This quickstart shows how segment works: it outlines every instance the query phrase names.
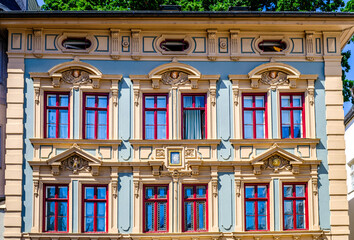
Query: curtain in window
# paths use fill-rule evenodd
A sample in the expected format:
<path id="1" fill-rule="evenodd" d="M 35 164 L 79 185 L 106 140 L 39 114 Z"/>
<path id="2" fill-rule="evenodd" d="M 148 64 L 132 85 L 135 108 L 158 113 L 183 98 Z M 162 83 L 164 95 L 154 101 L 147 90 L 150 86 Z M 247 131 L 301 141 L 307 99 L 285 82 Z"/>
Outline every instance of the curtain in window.
<path id="1" fill-rule="evenodd" d="M 202 123 L 201 110 L 185 110 L 184 113 L 184 139 L 202 139 Z"/>

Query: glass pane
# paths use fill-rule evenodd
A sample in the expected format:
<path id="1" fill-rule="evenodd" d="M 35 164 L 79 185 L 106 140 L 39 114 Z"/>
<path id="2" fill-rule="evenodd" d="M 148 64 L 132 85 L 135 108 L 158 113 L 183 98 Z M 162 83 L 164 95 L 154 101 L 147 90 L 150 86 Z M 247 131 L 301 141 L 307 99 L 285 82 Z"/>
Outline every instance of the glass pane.
<path id="1" fill-rule="evenodd" d="M 290 96 L 281 96 L 281 106 L 284 107 L 290 107 Z"/>
<path id="2" fill-rule="evenodd" d="M 265 186 L 258 186 L 257 189 L 257 194 L 258 198 L 266 198 L 267 196 L 267 187 Z"/>
<path id="3" fill-rule="evenodd" d="M 86 125 L 86 139 L 94 139 L 95 137 L 94 130 L 94 126 L 92 125 Z"/>
<path id="4" fill-rule="evenodd" d="M 197 186 L 196 189 L 196 197 L 198 198 L 202 198 L 206 197 L 206 187 L 204 186 Z"/>
<path id="5" fill-rule="evenodd" d="M 167 206 L 166 208 L 166 203 L 158 203 L 158 220 L 157 218 L 158 229 L 156 230 L 163 231 L 167 230 L 166 227 L 166 220 L 167 216 L 166 212 Z"/>
<path id="6" fill-rule="evenodd" d="M 87 110 L 89 111 L 86 111 L 86 124 L 95 124 L 95 111 L 91 110 Z"/>
<path id="7" fill-rule="evenodd" d="M 54 216 L 55 214 L 55 202 L 51 201 L 48 201 L 46 207 L 46 216 Z"/>
<path id="8" fill-rule="evenodd" d="M 246 201 L 246 215 L 255 215 L 255 205 L 254 203 L 256 202 L 252 201 Z"/>
<path id="9" fill-rule="evenodd" d="M 47 192 L 46 197 L 49 198 L 55 198 L 55 187 L 53 186 L 47 186 L 46 189 Z"/>
<path id="10" fill-rule="evenodd" d="M 59 110 L 59 138 L 68 138 L 68 111 L 66 110 Z"/>
<path id="11" fill-rule="evenodd" d="M 68 138 L 68 125 L 59 125 L 59 138 Z"/>
<path id="12" fill-rule="evenodd" d="M 301 125 L 294 125 L 294 138 L 301 138 L 302 136 Z"/>
<path id="13" fill-rule="evenodd" d="M 284 197 L 292 197 L 293 195 L 293 186 L 291 185 L 284 185 Z"/>
<path id="14" fill-rule="evenodd" d="M 94 199 L 94 187 L 85 187 L 85 199 Z"/>
<path id="15" fill-rule="evenodd" d="M 55 218 L 54 216 L 52 217 L 47 217 L 46 220 L 46 230 L 49 231 L 54 231 L 55 229 L 54 230 L 55 224 Z"/>
<path id="16" fill-rule="evenodd" d="M 47 95 L 47 106 L 56 106 L 56 95 Z"/>
<path id="17" fill-rule="evenodd" d="M 154 198 L 154 187 L 146 187 L 145 190 L 145 198 L 148 199 Z"/>
<path id="18" fill-rule="evenodd" d="M 284 218 L 284 229 L 292 229 L 294 228 L 293 221 L 293 215 L 285 215 Z"/>
<path id="19" fill-rule="evenodd" d="M 296 197 L 305 197 L 305 186 L 303 185 L 296 185 L 295 189 L 296 195 Z"/>
<path id="20" fill-rule="evenodd" d="M 47 123 L 51 124 L 55 124 L 56 122 L 56 110 L 54 109 L 50 109 L 46 112 L 48 112 L 47 119 Z"/>
<path id="21" fill-rule="evenodd" d="M 293 96 L 293 107 L 301 107 L 302 105 L 302 97 L 300 96 Z"/>
<path id="22" fill-rule="evenodd" d="M 293 214 L 293 201 L 291 200 L 285 200 L 284 203 L 284 214 Z"/>
<path id="23" fill-rule="evenodd" d="M 145 126 L 145 139 L 152 139 L 156 138 L 154 136 L 154 126 Z"/>
<path id="24" fill-rule="evenodd" d="M 69 96 L 67 95 L 59 95 L 59 106 L 68 106 L 69 104 Z"/>
<path id="25" fill-rule="evenodd" d="M 166 108 L 166 97 L 164 96 L 157 96 L 157 108 Z"/>
<path id="26" fill-rule="evenodd" d="M 101 125 L 103 124 L 104 125 L 108 124 L 107 123 L 107 111 L 98 111 L 98 124 Z"/>
<path id="27" fill-rule="evenodd" d="M 188 107 L 189 108 L 193 107 L 193 97 L 191 96 L 184 96 L 183 99 L 183 107 L 186 108 Z"/>
<path id="28" fill-rule="evenodd" d="M 256 138 L 264 138 L 264 125 L 256 125 Z"/>
<path id="29" fill-rule="evenodd" d="M 146 203 L 145 206 L 145 231 L 154 231 L 154 203 Z"/>
<path id="30" fill-rule="evenodd" d="M 92 202 L 86 202 L 85 205 L 85 216 L 88 217 L 93 217 L 94 215 L 94 203 Z"/>
<path id="31" fill-rule="evenodd" d="M 293 118 L 294 124 L 301 124 L 302 122 L 302 111 L 300 110 L 294 110 L 293 113 Z"/>
<path id="32" fill-rule="evenodd" d="M 145 108 L 154 108 L 154 96 L 146 96 L 145 99 Z"/>
<path id="33" fill-rule="evenodd" d="M 245 125 L 244 128 L 244 138 L 247 139 L 252 139 L 253 137 L 253 125 Z"/>
<path id="34" fill-rule="evenodd" d="M 50 138 L 56 138 L 56 125 L 54 124 L 48 124 L 47 127 L 48 125 L 47 132 L 47 137 Z"/>
<path id="35" fill-rule="evenodd" d="M 254 198 L 255 196 L 255 187 L 253 186 L 246 186 L 245 190 L 246 198 Z"/>
<path id="36" fill-rule="evenodd" d="M 266 230 L 267 228 L 267 217 L 265 216 L 258 216 L 258 230 Z"/>
<path id="37" fill-rule="evenodd" d="M 185 194 L 184 197 L 187 198 L 192 198 L 193 196 L 193 187 L 185 187 L 184 192 L 185 190 Z"/>
<path id="38" fill-rule="evenodd" d="M 299 229 L 304 229 L 305 227 L 305 216 L 303 215 L 297 215 L 296 218 L 296 228 Z"/>
<path id="39" fill-rule="evenodd" d="M 244 124 L 253 124 L 253 111 L 244 111 Z"/>
<path id="40" fill-rule="evenodd" d="M 64 199 L 68 198 L 67 197 L 68 191 L 68 187 L 66 186 L 59 186 L 58 188 L 59 192 L 59 196 L 57 197 Z"/>
<path id="41" fill-rule="evenodd" d="M 197 230 L 204 230 L 206 226 L 205 222 L 206 218 L 205 213 L 205 203 L 203 202 L 197 202 Z"/>
<path id="42" fill-rule="evenodd" d="M 305 214 L 305 200 L 296 200 L 296 214 Z"/>
<path id="43" fill-rule="evenodd" d="M 145 114 L 145 125 L 154 125 L 154 111 L 146 111 Z"/>
<path id="44" fill-rule="evenodd" d="M 194 226 L 193 221 L 194 223 L 193 216 L 194 212 L 193 207 L 193 203 L 189 202 L 185 202 L 184 220 L 185 224 L 185 230 L 187 231 L 194 230 Z"/>
<path id="45" fill-rule="evenodd" d="M 262 96 L 255 96 L 255 106 L 258 107 L 264 107 L 265 105 L 264 101 L 264 97 Z"/>
<path id="46" fill-rule="evenodd" d="M 106 213 L 106 203 L 104 202 L 97 202 L 97 216 L 100 217 L 105 217 Z"/>
<path id="47" fill-rule="evenodd" d="M 107 126 L 103 125 L 105 126 L 98 126 L 97 139 L 106 139 L 107 137 Z"/>
<path id="48" fill-rule="evenodd" d="M 157 111 L 157 124 L 160 125 L 166 125 L 166 111 Z"/>
<path id="49" fill-rule="evenodd" d="M 157 126 L 157 139 L 166 139 L 166 126 Z"/>
<path id="50" fill-rule="evenodd" d="M 97 230 L 98 232 L 102 232 L 106 231 L 105 228 L 105 220 L 107 220 L 103 217 L 98 217 L 97 220 Z"/>
<path id="51" fill-rule="evenodd" d="M 256 111 L 256 124 L 264 124 L 265 122 L 265 118 L 263 109 L 262 111 L 257 110 L 259 111 Z"/>
<path id="52" fill-rule="evenodd" d="M 58 231 L 67 231 L 67 217 L 58 217 Z"/>
<path id="53" fill-rule="evenodd" d="M 98 107 L 101 108 L 107 108 L 108 104 L 108 100 L 107 96 L 98 96 Z"/>
<path id="54" fill-rule="evenodd" d="M 291 137 L 291 133 L 290 126 L 288 125 L 284 125 L 286 126 L 282 126 L 282 138 L 289 138 Z"/>
<path id="55" fill-rule="evenodd" d="M 85 232 L 92 232 L 94 231 L 93 224 L 93 217 L 86 217 L 85 220 Z"/>
<path id="56" fill-rule="evenodd" d="M 95 96 L 86 96 L 86 107 L 95 107 Z"/>
<path id="57" fill-rule="evenodd" d="M 67 210 L 68 212 L 67 206 L 67 202 L 58 202 L 58 216 L 63 217 L 67 216 Z"/>
<path id="58" fill-rule="evenodd" d="M 203 107 L 204 107 L 205 102 L 204 97 L 205 96 L 195 96 L 195 106 L 196 108 Z"/>
<path id="59" fill-rule="evenodd" d="M 106 199 L 106 187 L 97 187 L 97 199 Z"/>
<path id="60" fill-rule="evenodd" d="M 158 198 L 167 198 L 167 187 L 159 187 L 157 188 L 158 194 Z"/>
<path id="61" fill-rule="evenodd" d="M 258 215 L 267 215 L 267 205 L 266 201 L 258 201 Z"/>
<path id="62" fill-rule="evenodd" d="M 246 216 L 246 230 L 255 230 L 255 217 L 253 216 Z"/>
<path id="63" fill-rule="evenodd" d="M 244 107 L 253 107 L 253 97 L 251 96 L 244 96 Z"/>
<path id="64" fill-rule="evenodd" d="M 281 114 L 282 114 L 282 122 L 283 126 L 285 124 L 289 124 L 290 126 L 290 111 L 288 110 L 283 110 Z"/>

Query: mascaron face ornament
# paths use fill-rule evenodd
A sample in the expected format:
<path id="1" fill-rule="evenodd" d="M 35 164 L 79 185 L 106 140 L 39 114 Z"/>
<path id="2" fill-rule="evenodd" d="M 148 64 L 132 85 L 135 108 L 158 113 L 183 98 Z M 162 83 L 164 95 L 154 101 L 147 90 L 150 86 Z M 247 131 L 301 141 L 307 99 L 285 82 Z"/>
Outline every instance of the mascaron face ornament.
<path id="1" fill-rule="evenodd" d="M 260 80 L 263 84 L 270 85 L 274 85 L 289 84 L 289 80 L 287 78 L 287 74 L 276 70 L 269 70 L 271 71 L 264 72 L 261 74 L 261 78 Z"/>
<path id="2" fill-rule="evenodd" d="M 169 71 L 162 74 L 161 78 L 161 82 L 166 85 L 180 85 L 185 84 L 188 80 L 188 76 L 186 73 L 179 71 L 175 71 L 175 70 L 173 71 Z"/>
<path id="3" fill-rule="evenodd" d="M 68 70 L 63 72 L 62 75 L 62 81 L 63 81 L 70 84 L 79 84 L 92 83 L 92 81 L 89 77 L 89 73 L 85 71 L 77 69 L 72 69 L 74 70 Z"/>

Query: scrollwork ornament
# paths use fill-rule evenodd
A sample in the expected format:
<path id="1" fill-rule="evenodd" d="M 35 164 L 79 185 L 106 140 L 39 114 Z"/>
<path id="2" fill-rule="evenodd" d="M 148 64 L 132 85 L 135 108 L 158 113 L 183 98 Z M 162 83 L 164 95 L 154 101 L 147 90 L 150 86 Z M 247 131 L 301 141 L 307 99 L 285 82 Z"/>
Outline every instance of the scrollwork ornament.
<path id="1" fill-rule="evenodd" d="M 162 74 L 161 82 L 166 85 L 178 85 L 185 84 L 187 81 L 188 83 L 188 76 L 186 73 L 178 71 L 170 71 Z"/>
<path id="2" fill-rule="evenodd" d="M 92 83 L 92 81 L 89 77 L 89 73 L 88 72 L 76 69 L 74 70 L 68 70 L 63 72 L 62 75 L 62 81 L 66 82 L 64 83 L 75 84 L 83 84 Z"/>
<path id="3" fill-rule="evenodd" d="M 279 71 L 271 70 L 273 71 L 268 71 L 261 74 L 261 78 L 260 80 L 263 84 L 270 85 L 274 85 L 289 84 L 289 80 L 287 78 L 287 74 L 284 73 Z"/>
<path id="4" fill-rule="evenodd" d="M 275 173 L 278 172 L 283 169 L 290 170 L 292 169 L 292 166 L 290 165 L 290 161 L 287 160 L 279 156 L 273 156 L 269 158 L 265 161 L 263 168 L 266 169 L 272 169 Z"/>
<path id="5" fill-rule="evenodd" d="M 65 169 L 72 171 L 75 174 L 79 172 L 80 171 L 90 171 L 91 169 L 91 168 L 88 163 L 88 161 L 87 161 L 82 158 L 78 156 L 72 156 L 66 159 L 67 160 L 62 161 L 62 168 Z"/>

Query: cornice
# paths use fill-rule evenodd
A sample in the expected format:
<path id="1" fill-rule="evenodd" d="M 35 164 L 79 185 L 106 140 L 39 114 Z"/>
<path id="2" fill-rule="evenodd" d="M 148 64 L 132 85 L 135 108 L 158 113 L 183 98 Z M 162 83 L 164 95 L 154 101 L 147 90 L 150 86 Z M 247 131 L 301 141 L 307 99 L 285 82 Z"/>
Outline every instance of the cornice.
<path id="1" fill-rule="evenodd" d="M 292 144 L 317 144 L 321 141 L 320 140 L 319 138 L 309 139 L 311 138 L 299 138 L 295 139 L 230 139 L 231 144 L 236 145 L 253 145 L 255 144 L 260 145 L 279 144 L 277 145 Z"/>
<path id="2" fill-rule="evenodd" d="M 219 139 L 203 139 L 199 140 L 130 140 L 130 143 L 133 145 L 145 146 L 160 145 L 167 145 L 171 146 L 178 145 L 195 145 L 202 146 L 206 145 L 208 146 L 213 145 L 217 145 L 219 144 L 221 140 Z"/>

